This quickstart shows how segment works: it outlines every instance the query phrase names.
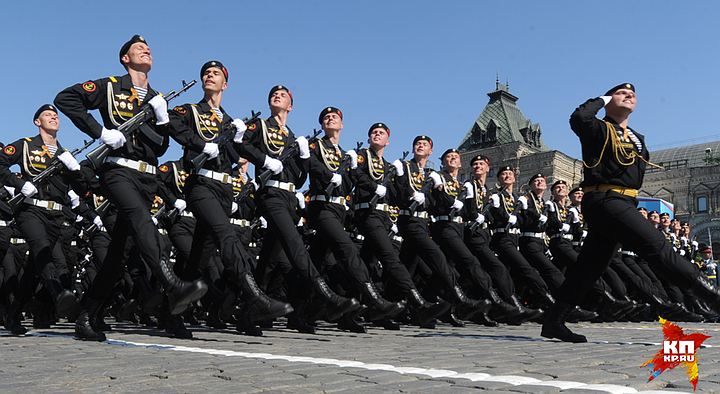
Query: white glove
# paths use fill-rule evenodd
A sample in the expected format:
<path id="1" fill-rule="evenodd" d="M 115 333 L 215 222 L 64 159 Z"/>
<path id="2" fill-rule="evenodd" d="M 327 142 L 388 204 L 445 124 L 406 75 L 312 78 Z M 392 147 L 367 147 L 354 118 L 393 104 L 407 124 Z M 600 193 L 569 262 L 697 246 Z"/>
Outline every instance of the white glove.
<path id="1" fill-rule="evenodd" d="M 548 212 L 555 212 L 555 204 L 551 201 L 546 201 L 545 204 L 545 206 Z"/>
<path id="2" fill-rule="evenodd" d="M 566 223 L 564 223 L 561 228 L 561 231 L 564 233 L 566 233 L 570 231 L 570 225 Z"/>
<path id="3" fill-rule="evenodd" d="M 411 198 L 412 200 L 416 201 L 419 205 L 423 205 L 425 201 L 425 194 L 421 192 L 416 192 L 418 191 L 414 192 Z"/>
<path id="4" fill-rule="evenodd" d="M 231 214 L 233 214 L 237 211 L 239 207 L 237 203 L 233 201 L 231 207 Z"/>
<path id="5" fill-rule="evenodd" d="M 103 226 L 104 225 L 102 220 L 100 216 L 96 216 L 93 220 L 93 224 L 99 229 L 101 229 Z"/>
<path id="6" fill-rule="evenodd" d="M 302 137 L 297 137 L 295 141 L 298 145 L 299 151 L 299 157 L 302 159 L 306 159 L 310 157 L 308 141 L 304 136 L 300 136 Z"/>
<path id="7" fill-rule="evenodd" d="M 75 222 L 78 223 L 83 221 L 84 219 L 84 217 L 80 215 L 76 215 Z"/>
<path id="8" fill-rule="evenodd" d="M 258 183 L 257 183 L 255 179 L 252 179 L 248 182 L 251 183 L 256 191 L 260 189 L 260 187 Z"/>
<path id="9" fill-rule="evenodd" d="M 216 158 L 219 154 L 219 148 L 217 144 L 215 143 L 210 142 L 206 142 L 203 148 L 202 153 L 204 153 L 208 155 L 210 159 L 212 159 Z"/>
<path id="10" fill-rule="evenodd" d="M 463 207 L 464 203 L 460 200 L 456 199 L 453 203 L 451 207 L 453 209 L 457 210 L 461 210 Z"/>
<path id="11" fill-rule="evenodd" d="M 500 206 L 500 196 L 497 194 L 492 194 L 490 198 L 492 205 L 495 208 L 499 208 Z"/>
<path id="12" fill-rule="evenodd" d="M 59 155 L 58 154 L 58 159 L 64 164 L 67 169 L 71 171 L 75 171 L 80 170 L 80 165 L 77 161 L 69 151 L 64 151 L 64 152 Z"/>
<path id="13" fill-rule="evenodd" d="M 22 185 L 20 192 L 26 197 L 30 197 L 38 193 L 38 191 L 36 187 L 31 182 L 27 181 Z"/>
<path id="14" fill-rule="evenodd" d="M 391 231 L 396 234 L 400 233 L 399 232 L 399 230 L 396 224 L 394 222 L 391 227 Z"/>
<path id="15" fill-rule="evenodd" d="M 541 214 L 539 218 L 539 223 L 542 224 L 546 223 L 548 219 L 548 217 L 542 214 Z"/>
<path id="16" fill-rule="evenodd" d="M 569 211 L 572 217 L 572 223 L 577 223 L 580 221 L 579 214 L 576 208 L 571 208 Z"/>
<path id="17" fill-rule="evenodd" d="M 479 213 L 476 219 L 475 218 L 475 222 L 479 224 L 483 224 L 485 221 L 485 216 L 483 214 Z"/>
<path id="18" fill-rule="evenodd" d="M 73 209 L 79 206 L 80 202 L 80 198 L 78 194 L 71 189 L 70 189 L 67 194 L 70 199 L 71 204 L 71 208 Z"/>
<path id="19" fill-rule="evenodd" d="M 110 146 L 113 150 L 122 147 L 126 143 L 126 139 L 125 135 L 121 132 L 115 129 L 107 129 L 103 127 L 100 138 L 101 142 L 106 145 Z"/>
<path id="20" fill-rule="evenodd" d="M 152 216 L 154 217 L 151 217 L 152 221 L 156 227 L 158 225 L 158 221 L 156 217 Z"/>
<path id="21" fill-rule="evenodd" d="M 508 223 L 511 225 L 515 225 L 517 222 L 517 216 L 513 214 L 511 214 L 508 219 Z"/>
<path id="22" fill-rule="evenodd" d="M 582 237 L 583 239 L 587 237 L 588 233 L 586 230 L 583 230 L 581 238 Z"/>
<path id="23" fill-rule="evenodd" d="M 520 196 L 518 199 L 518 204 L 522 210 L 527 210 L 528 208 L 528 201 L 526 196 Z"/>
<path id="24" fill-rule="evenodd" d="M 283 170 L 283 165 L 281 161 L 273 158 L 267 155 L 263 165 L 263 168 L 267 169 L 271 171 L 276 175 L 282 172 Z"/>
<path id="25" fill-rule="evenodd" d="M 245 123 L 240 119 L 234 119 L 231 123 L 236 128 L 236 132 L 234 136 L 233 141 L 236 143 L 241 143 L 243 139 L 244 133 L 247 129 L 247 127 Z"/>
<path id="26" fill-rule="evenodd" d="M 396 174 L 399 176 L 404 176 L 404 166 L 402 162 L 398 159 L 397 159 L 391 164 L 395 167 L 396 171 Z"/>
<path id="27" fill-rule="evenodd" d="M 698 242 L 696 241 L 692 241 L 692 243 L 691 244 L 693 249 L 697 249 L 699 246 Z"/>
<path id="28" fill-rule="evenodd" d="M 187 204 L 185 200 L 181 199 L 176 199 L 174 203 L 174 207 L 181 213 L 187 208 Z"/>
<path id="29" fill-rule="evenodd" d="M 681 249 L 679 254 L 682 256 L 684 256 L 686 253 L 684 249 Z"/>
<path id="30" fill-rule="evenodd" d="M 433 188 L 438 188 L 443 185 L 440 175 L 436 172 L 434 171 L 430 173 L 429 177 L 433 182 Z"/>
<path id="31" fill-rule="evenodd" d="M 375 192 L 375 194 L 379 196 L 381 198 L 385 197 L 386 193 L 387 193 L 387 189 L 385 186 L 381 185 L 377 185 Z"/>
<path id="32" fill-rule="evenodd" d="M 355 150 L 350 150 L 345 153 L 350 157 L 351 161 L 350 169 L 356 169 L 357 167 L 357 152 L 356 154 Z"/>
<path id="33" fill-rule="evenodd" d="M 612 97 L 610 96 L 602 96 L 598 97 L 600 98 L 604 101 L 604 105 L 606 105 L 611 101 Z"/>
<path id="34" fill-rule="evenodd" d="M 169 123 L 169 117 L 167 107 L 167 101 L 161 95 L 157 95 L 149 100 L 148 104 L 152 106 L 155 114 L 156 120 L 156 125 L 163 125 Z"/>
<path id="35" fill-rule="evenodd" d="M 10 186 L 5 185 L 4 187 L 10 194 L 10 195 L 14 196 L 15 194 L 15 188 Z"/>
<path id="36" fill-rule="evenodd" d="M 342 177 L 340 174 L 334 173 L 332 176 L 330 183 L 335 185 L 337 187 L 341 185 L 342 183 Z"/>
<path id="37" fill-rule="evenodd" d="M 465 199 L 469 199 L 474 198 L 474 188 L 471 182 L 465 182 L 464 185 L 465 195 Z"/>
<path id="38" fill-rule="evenodd" d="M 301 192 L 296 192 L 295 195 L 298 202 L 298 205 L 300 209 L 305 209 L 306 205 L 305 201 L 305 197 L 303 193 Z"/>
<path id="39" fill-rule="evenodd" d="M 267 220 L 263 217 L 261 216 L 259 219 L 261 224 L 261 228 L 267 228 L 268 226 Z"/>

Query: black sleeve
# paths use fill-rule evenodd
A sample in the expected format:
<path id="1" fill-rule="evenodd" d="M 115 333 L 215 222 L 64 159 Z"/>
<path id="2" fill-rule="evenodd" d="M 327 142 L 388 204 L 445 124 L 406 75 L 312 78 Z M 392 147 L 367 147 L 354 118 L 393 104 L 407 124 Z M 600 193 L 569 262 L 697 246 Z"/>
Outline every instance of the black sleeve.
<path id="1" fill-rule="evenodd" d="M 257 121 L 248 125 L 248 127 L 243 136 L 243 142 L 239 144 L 235 143 L 235 148 L 238 154 L 252 163 L 257 168 L 262 168 L 266 158 L 266 154 L 261 151 L 259 147 L 262 142 L 262 120 L 258 119 Z"/>
<path id="2" fill-rule="evenodd" d="M 107 79 L 98 79 L 100 80 L 90 81 L 73 85 L 60 92 L 55 98 L 54 102 L 58 109 L 70 119 L 76 127 L 86 134 L 95 139 L 99 138 L 103 127 L 89 112 L 89 110 L 100 108 L 104 100 L 103 99 L 106 92 L 106 87 Z"/>
<path id="3" fill-rule="evenodd" d="M 171 137 L 181 145 L 184 147 L 196 152 L 202 152 L 206 142 L 202 140 L 190 125 L 191 125 L 194 120 L 192 114 L 192 104 L 186 104 L 184 105 L 175 107 L 172 111 L 169 111 L 169 124 L 168 131 Z"/>
<path id="4" fill-rule="evenodd" d="M 19 193 L 21 188 L 25 181 L 17 177 L 10 171 L 10 167 L 16 164 L 20 165 L 24 154 L 24 139 L 20 139 L 6 146 L 0 153 L 0 182 L 4 185 L 15 187 L 15 194 Z"/>

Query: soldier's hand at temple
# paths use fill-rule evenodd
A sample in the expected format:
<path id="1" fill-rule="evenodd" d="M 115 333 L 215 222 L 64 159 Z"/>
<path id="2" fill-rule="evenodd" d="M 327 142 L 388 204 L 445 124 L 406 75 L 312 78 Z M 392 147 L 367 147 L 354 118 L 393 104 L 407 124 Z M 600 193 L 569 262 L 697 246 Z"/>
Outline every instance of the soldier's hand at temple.
<path id="1" fill-rule="evenodd" d="M 417 202 L 419 205 L 423 205 L 425 201 L 425 194 L 421 192 L 415 191 L 412 196 L 411 198 L 412 200 Z"/>
<path id="2" fill-rule="evenodd" d="M 281 161 L 273 158 L 267 155 L 264 163 L 262 167 L 271 171 L 276 175 L 282 172 L 283 170 L 283 165 Z"/>
<path id="3" fill-rule="evenodd" d="M 604 101 L 604 105 L 607 105 L 611 100 L 612 99 L 611 96 L 600 96 L 600 98 Z"/>
<path id="4" fill-rule="evenodd" d="M 103 127 L 100 138 L 101 142 L 107 145 L 113 149 L 117 149 L 121 147 L 126 143 L 126 139 L 125 135 L 121 132 L 115 129 L 107 129 Z"/>
<path id="5" fill-rule="evenodd" d="M 378 185 L 376 188 L 375 193 L 377 195 L 381 198 L 385 197 L 386 193 L 387 193 L 387 189 L 386 187 L 382 185 Z"/>
<path id="6" fill-rule="evenodd" d="M 398 159 L 397 159 L 391 164 L 395 167 L 396 171 L 396 174 L 399 176 L 404 176 L 404 166 L 402 162 Z"/>
<path id="7" fill-rule="evenodd" d="M 174 206 L 181 214 L 187 208 L 187 204 L 185 200 L 181 199 L 176 199 L 175 204 L 174 202 Z"/>
<path id="8" fill-rule="evenodd" d="M 430 173 L 429 177 L 433 182 L 433 188 L 439 188 L 441 185 L 442 187 L 442 180 L 439 174 L 438 173 L 433 171 L 433 172 Z"/>
<path id="9" fill-rule="evenodd" d="M 26 197 L 30 197 L 38 193 L 38 191 L 36 187 L 31 182 L 27 181 L 22 185 L 20 192 Z"/>
<path id="10" fill-rule="evenodd" d="M 163 125 L 169 123 L 169 117 L 167 109 L 167 102 L 161 95 L 157 95 L 150 99 L 149 103 L 147 104 L 151 105 L 154 111 L 156 119 L 156 125 Z"/>
<path id="11" fill-rule="evenodd" d="M 209 158 L 212 159 L 216 158 L 219 154 L 219 148 L 217 144 L 215 143 L 210 142 L 206 142 L 203 148 L 202 152 L 208 155 Z"/>
<path id="12" fill-rule="evenodd" d="M 350 150 L 345 153 L 350 157 L 351 161 L 350 169 L 356 169 L 357 167 L 357 152 L 356 154 L 355 150 Z"/>
<path id="13" fill-rule="evenodd" d="M 342 183 L 342 177 L 340 174 L 334 173 L 331 178 L 330 183 L 335 185 L 337 187 L 341 185 Z"/>
<path id="14" fill-rule="evenodd" d="M 299 152 L 299 157 L 303 159 L 306 159 L 310 157 L 308 141 L 304 136 L 302 136 L 295 139 L 298 144 Z"/>
<path id="15" fill-rule="evenodd" d="M 242 119 L 234 119 L 232 122 L 233 126 L 235 126 L 236 130 L 236 132 L 233 139 L 235 143 L 241 143 L 243 139 L 244 133 L 247 129 L 246 125 Z"/>
<path id="16" fill-rule="evenodd" d="M 76 171 L 81 169 L 80 165 L 77 161 L 69 151 L 65 151 L 59 155 L 58 158 L 65 166 L 68 170 L 72 171 Z"/>

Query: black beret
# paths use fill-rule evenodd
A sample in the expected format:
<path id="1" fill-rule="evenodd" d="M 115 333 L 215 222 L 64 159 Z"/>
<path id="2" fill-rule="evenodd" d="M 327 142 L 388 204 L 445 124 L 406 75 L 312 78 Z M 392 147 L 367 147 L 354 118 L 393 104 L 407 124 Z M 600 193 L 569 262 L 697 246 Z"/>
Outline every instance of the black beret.
<path id="1" fill-rule="evenodd" d="M 512 166 L 503 166 L 498 169 L 497 174 L 496 176 L 499 177 L 503 171 L 512 171 L 514 174 L 515 170 Z"/>
<path id="2" fill-rule="evenodd" d="M 681 221 L 681 226 L 690 226 L 689 222 L 683 221 L 682 223 Z"/>
<path id="3" fill-rule="evenodd" d="M 446 155 L 450 154 L 451 153 L 455 153 L 460 154 L 460 153 L 457 149 L 453 148 L 449 148 L 451 149 L 447 149 L 441 156 L 441 161 L 443 161 Z"/>
<path id="4" fill-rule="evenodd" d="M 368 136 L 370 136 L 370 135 L 374 129 L 378 128 L 382 128 L 385 129 L 388 134 L 389 137 L 390 133 L 390 130 L 386 124 L 382 123 L 378 122 L 380 123 L 374 123 L 373 126 L 372 124 L 368 130 Z"/>
<path id="5" fill-rule="evenodd" d="M 225 77 L 225 80 L 228 81 L 229 77 L 229 76 L 228 72 L 226 68 L 221 62 L 216 60 L 206 62 L 201 68 L 200 73 L 201 80 L 206 70 L 212 67 L 216 67 L 220 69 Z"/>
<path id="6" fill-rule="evenodd" d="M 490 159 L 487 156 L 480 154 L 475 156 L 470 160 L 470 164 L 471 166 L 477 161 L 485 161 L 488 165 L 489 167 L 490 163 Z"/>
<path id="7" fill-rule="evenodd" d="M 653 210 L 649 212 L 649 215 L 655 214 L 659 214 L 658 211 L 654 210 Z"/>
<path id="8" fill-rule="evenodd" d="M 554 182 L 552 186 L 553 189 L 558 185 L 562 184 L 567 186 L 567 182 L 563 180 L 558 180 Z"/>
<path id="9" fill-rule="evenodd" d="M 578 186 L 570 190 L 569 194 L 574 194 L 576 192 L 583 192 L 583 188 L 580 186 Z"/>
<path id="10" fill-rule="evenodd" d="M 637 210 L 639 211 L 643 211 L 647 212 L 648 210 L 644 207 L 638 207 Z"/>
<path id="11" fill-rule="evenodd" d="M 146 44 L 147 46 L 147 43 L 143 37 L 139 35 L 134 35 L 130 40 L 123 44 L 121 48 L 119 53 L 119 57 L 120 63 L 124 65 L 121 60 L 124 55 L 128 52 L 130 48 L 134 43 L 141 42 Z"/>
<path id="12" fill-rule="evenodd" d="M 318 119 L 319 122 L 322 126 L 322 121 L 325 116 L 330 113 L 336 113 L 342 119 L 343 119 L 343 115 L 341 110 L 339 108 L 333 107 L 325 107 L 321 112 Z"/>
<path id="13" fill-rule="evenodd" d="M 416 136 L 413 141 L 413 146 L 419 141 L 423 140 L 427 141 L 433 148 L 433 141 L 429 136 L 425 135 L 418 135 L 420 136 Z"/>
<path id="14" fill-rule="evenodd" d="M 35 113 L 33 119 L 33 121 L 39 118 L 42 113 L 43 112 L 47 110 L 53 111 L 57 114 L 58 112 L 55 106 L 51 104 L 43 104 Z"/>
<path id="15" fill-rule="evenodd" d="M 670 217 L 669 213 L 665 212 L 662 213 L 661 212 L 659 216 L 662 218 L 663 217 L 668 217 L 668 218 Z"/>
<path id="16" fill-rule="evenodd" d="M 608 90 L 605 94 L 605 96 L 610 96 L 614 94 L 617 90 L 622 89 L 627 89 L 631 90 L 635 93 L 635 88 L 633 84 L 629 83 L 622 83 Z"/>
<path id="17" fill-rule="evenodd" d="M 293 96 L 291 92 L 286 86 L 282 85 L 275 85 L 270 91 L 268 97 L 268 101 L 269 103 L 272 96 L 275 92 L 279 90 L 283 90 L 287 92 L 291 99 L 291 105 L 293 102 Z"/>
<path id="18" fill-rule="evenodd" d="M 528 182 L 528 185 L 532 183 L 535 179 L 540 178 L 545 178 L 545 176 L 541 173 L 537 173 L 532 176 L 531 177 Z"/>

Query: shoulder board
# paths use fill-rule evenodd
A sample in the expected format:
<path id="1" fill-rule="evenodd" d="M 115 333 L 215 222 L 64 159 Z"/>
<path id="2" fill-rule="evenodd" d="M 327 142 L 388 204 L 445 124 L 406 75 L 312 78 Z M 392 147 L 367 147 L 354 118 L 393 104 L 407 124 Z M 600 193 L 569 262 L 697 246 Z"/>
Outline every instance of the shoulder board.
<path id="1" fill-rule="evenodd" d="M 24 137 L 24 140 L 28 142 L 31 142 L 32 140 L 32 138 L 28 137 Z"/>
<path id="2" fill-rule="evenodd" d="M 108 78 L 114 83 L 117 83 L 118 82 L 117 78 L 113 76 L 109 76 Z"/>
<path id="3" fill-rule="evenodd" d="M 187 110 L 182 106 L 177 106 L 172 110 L 175 112 L 181 115 L 185 115 L 187 112 Z"/>

